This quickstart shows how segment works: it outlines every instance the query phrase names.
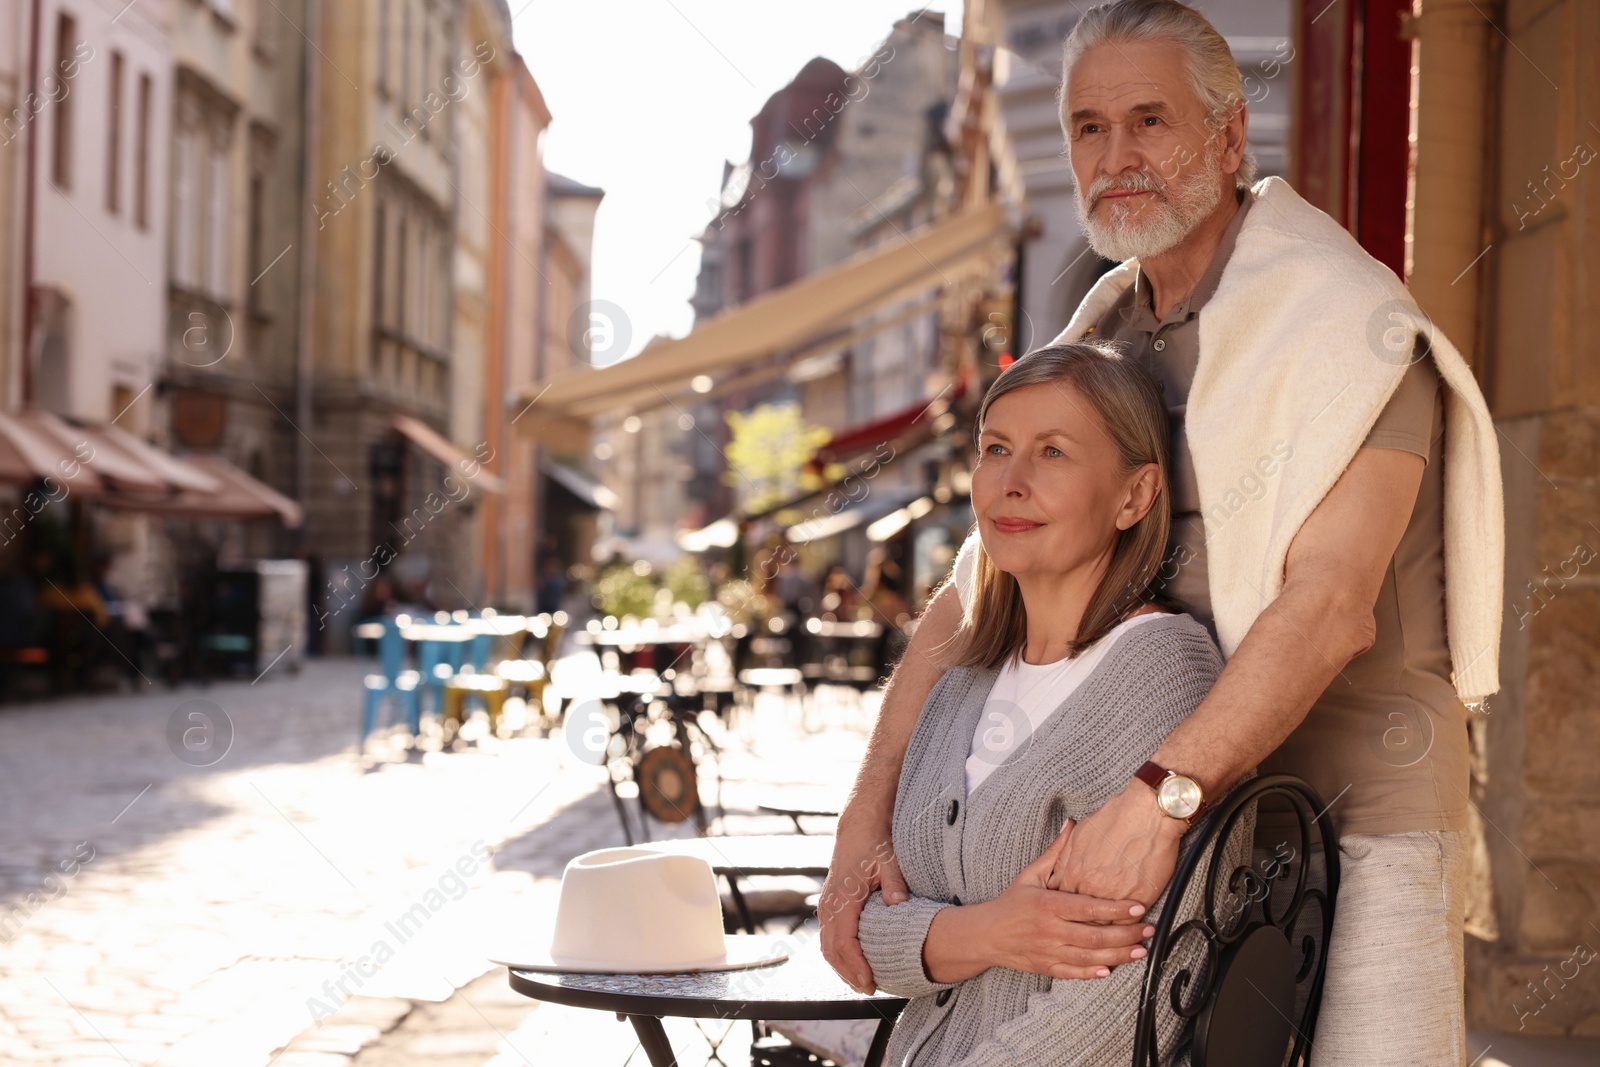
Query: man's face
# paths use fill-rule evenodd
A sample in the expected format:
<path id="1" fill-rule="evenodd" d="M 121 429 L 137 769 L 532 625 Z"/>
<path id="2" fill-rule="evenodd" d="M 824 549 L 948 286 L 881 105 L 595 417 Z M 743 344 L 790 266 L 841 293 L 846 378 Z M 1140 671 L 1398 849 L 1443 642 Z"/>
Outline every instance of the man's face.
<path id="1" fill-rule="evenodd" d="M 1078 199 L 1079 218 L 1091 245 L 1101 255 L 1116 261 L 1158 255 L 1180 244 L 1221 201 L 1233 178 L 1222 170 L 1224 134 L 1211 128 L 1202 104 L 1188 85 L 1185 51 L 1174 42 L 1110 42 L 1087 49 L 1074 64 L 1065 90 L 1067 143 Z"/>

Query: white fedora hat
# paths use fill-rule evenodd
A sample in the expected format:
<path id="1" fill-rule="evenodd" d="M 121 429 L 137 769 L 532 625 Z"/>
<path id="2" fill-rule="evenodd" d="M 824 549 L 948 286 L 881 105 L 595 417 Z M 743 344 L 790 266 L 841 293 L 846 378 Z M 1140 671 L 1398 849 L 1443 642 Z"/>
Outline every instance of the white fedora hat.
<path id="1" fill-rule="evenodd" d="M 521 970 L 621 974 L 659 974 L 741 969 L 781 962 L 788 957 L 776 937 L 725 934 L 715 874 L 705 859 L 643 847 L 595 850 L 572 859 L 564 870 L 553 935 L 547 948 L 499 954 L 491 962 Z"/>

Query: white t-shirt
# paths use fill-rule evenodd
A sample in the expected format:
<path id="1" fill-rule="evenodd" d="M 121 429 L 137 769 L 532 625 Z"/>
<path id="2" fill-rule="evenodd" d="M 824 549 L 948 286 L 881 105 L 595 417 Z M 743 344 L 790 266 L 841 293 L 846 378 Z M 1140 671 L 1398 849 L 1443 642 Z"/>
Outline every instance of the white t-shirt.
<path id="1" fill-rule="evenodd" d="M 1029 744 L 1036 731 L 1053 715 L 1062 703 L 1094 670 L 1121 635 L 1136 626 L 1153 620 L 1172 617 L 1165 612 L 1154 612 L 1128 618 L 1074 656 L 1044 664 L 1030 664 L 1015 656 L 1000 670 L 975 729 L 969 756 L 965 764 L 966 789 L 969 795 L 1001 764 Z"/>

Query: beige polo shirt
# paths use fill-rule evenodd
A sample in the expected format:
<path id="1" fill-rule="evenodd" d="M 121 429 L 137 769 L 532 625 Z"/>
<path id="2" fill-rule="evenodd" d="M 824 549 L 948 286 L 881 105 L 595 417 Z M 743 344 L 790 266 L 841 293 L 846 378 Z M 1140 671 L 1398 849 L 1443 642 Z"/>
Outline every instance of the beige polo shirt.
<path id="1" fill-rule="evenodd" d="M 1442 437 L 1443 411 L 1441 384 L 1430 359 L 1423 357 L 1411 366 L 1362 447 L 1399 448 L 1423 456 L 1427 464 L 1410 520 L 1384 578 L 1375 607 L 1376 637 L 1373 647 L 1344 667 L 1288 740 L 1260 766 L 1261 773 L 1289 772 L 1307 779 L 1322 796 L 1340 834 L 1459 829 L 1466 826 L 1468 775 L 1467 711 L 1453 689 L 1444 618 Z M 1172 429 L 1172 533 L 1162 577 L 1164 591 L 1215 634 L 1206 570 L 1206 535 L 1185 427 L 1186 400 L 1199 356 L 1199 317 L 1221 279 L 1254 194 L 1242 189 L 1239 206 L 1212 261 L 1191 294 L 1157 321 L 1143 273 L 1091 330 L 1091 336 L 1115 342 L 1154 374 L 1163 387 Z"/>

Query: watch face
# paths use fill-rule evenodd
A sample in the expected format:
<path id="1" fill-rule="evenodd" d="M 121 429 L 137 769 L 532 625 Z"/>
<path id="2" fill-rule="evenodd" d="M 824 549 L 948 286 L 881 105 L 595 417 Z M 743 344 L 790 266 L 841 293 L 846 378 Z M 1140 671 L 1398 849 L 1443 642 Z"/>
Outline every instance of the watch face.
<path id="1" fill-rule="evenodd" d="M 1188 819 L 1198 811 L 1202 800 L 1202 792 L 1198 784 L 1194 780 L 1182 775 L 1172 774 L 1163 781 L 1158 791 L 1158 802 L 1163 811 L 1173 818 Z"/>

